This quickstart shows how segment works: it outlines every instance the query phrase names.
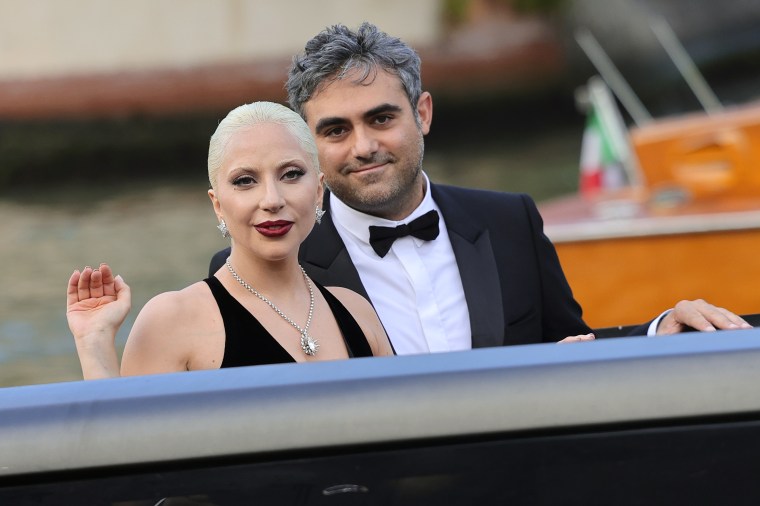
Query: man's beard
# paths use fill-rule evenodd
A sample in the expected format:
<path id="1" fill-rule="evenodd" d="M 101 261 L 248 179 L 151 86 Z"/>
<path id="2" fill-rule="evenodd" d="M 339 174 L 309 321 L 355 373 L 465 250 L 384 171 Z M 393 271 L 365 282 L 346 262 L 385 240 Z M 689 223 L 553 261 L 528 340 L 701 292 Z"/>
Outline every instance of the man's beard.
<path id="1" fill-rule="evenodd" d="M 364 213 L 375 216 L 384 217 L 395 214 L 398 210 L 408 206 L 416 198 L 419 187 L 417 183 L 421 170 L 424 151 L 424 143 L 420 135 L 417 154 L 410 159 L 406 158 L 407 164 L 394 172 L 396 178 L 391 181 L 381 182 L 375 185 L 370 177 L 368 184 L 360 185 L 347 184 L 343 179 L 338 180 L 336 185 L 326 181 L 326 185 L 333 194 L 350 207 Z M 375 156 L 362 165 L 382 163 L 398 164 L 397 158 L 387 154 Z M 343 175 L 351 172 L 351 167 L 345 167 L 340 170 Z M 382 184 L 382 188 L 372 188 Z M 378 180 L 382 180 L 382 176 L 378 176 Z"/>

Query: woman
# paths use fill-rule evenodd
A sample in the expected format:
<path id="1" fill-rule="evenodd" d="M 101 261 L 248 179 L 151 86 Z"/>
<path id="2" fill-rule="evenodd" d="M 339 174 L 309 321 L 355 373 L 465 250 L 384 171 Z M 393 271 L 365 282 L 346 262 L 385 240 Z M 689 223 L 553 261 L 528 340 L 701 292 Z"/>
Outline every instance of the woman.
<path id="1" fill-rule="evenodd" d="M 219 125 L 210 142 L 208 162 L 209 194 L 223 235 L 231 237 L 232 251 L 228 261 L 214 276 L 179 291 L 160 294 L 146 304 L 133 324 L 120 365 L 113 341 L 130 308 L 130 289 L 120 276 L 114 276 L 108 264 L 73 272 L 67 288 L 67 319 L 75 340 L 85 379 L 274 363 L 340 359 L 358 356 L 394 354 L 372 306 L 362 296 L 343 288 L 324 288 L 312 282 L 298 264 L 298 247 L 321 217 L 322 181 L 315 142 L 300 116 L 280 104 L 259 102 L 234 108 Z"/>

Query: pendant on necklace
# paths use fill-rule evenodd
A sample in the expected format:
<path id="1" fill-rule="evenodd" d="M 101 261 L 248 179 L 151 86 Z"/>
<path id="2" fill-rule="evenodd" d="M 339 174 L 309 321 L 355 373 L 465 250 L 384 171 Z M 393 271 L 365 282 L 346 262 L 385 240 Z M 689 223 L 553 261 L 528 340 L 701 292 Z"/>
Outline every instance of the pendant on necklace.
<path id="1" fill-rule="evenodd" d="M 318 341 L 307 334 L 306 331 L 302 331 L 301 334 L 300 344 L 303 351 L 306 355 L 313 356 L 315 355 L 319 348 L 319 344 Z"/>

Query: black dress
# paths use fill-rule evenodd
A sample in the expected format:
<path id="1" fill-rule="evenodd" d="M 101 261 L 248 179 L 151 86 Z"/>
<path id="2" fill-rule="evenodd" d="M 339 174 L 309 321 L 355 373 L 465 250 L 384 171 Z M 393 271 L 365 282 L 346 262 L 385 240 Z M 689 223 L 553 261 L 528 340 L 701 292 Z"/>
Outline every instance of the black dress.
<path id="1" fill-rule="evenodd" d="M 224 324 L 226 338 L 224 355 L 221 368 L 296 362 L 294 358 L 284 349 L 253 315 L 230 294 L 217 278 L 211 277 L 204 280 L 208 285 L 219 307 Z M 331 310 L 340 330 L 350 358 L 372 356 L 372 352 L 364 334 L 356 321 L 342 303 L 320 284 L 311 281 L 322 293 Z"/>

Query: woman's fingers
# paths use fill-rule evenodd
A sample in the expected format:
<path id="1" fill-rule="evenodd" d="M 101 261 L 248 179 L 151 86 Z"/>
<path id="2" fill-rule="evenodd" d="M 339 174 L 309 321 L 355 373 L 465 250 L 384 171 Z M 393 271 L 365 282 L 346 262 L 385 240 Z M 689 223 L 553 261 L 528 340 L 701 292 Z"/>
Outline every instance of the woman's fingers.
<path id="1" fill-rule="evenodd" d="M 78 289 L 78 296 L 80 301 L 90 298 L 90 284 L 92 272 L 92 268 L 90 266 L 86 266 L 82 271 L 77 285 Z"/>
<path id="2" fill-rule="evenodd" d="M 67 307 L 77 303 L 80 299 L 78 293 L 78 284 L 81 274 L 77 268 L 72 274 L 69 279 L 67 287 Z"/>
<path id="3" fill-rule="evenodd" d="M 95 268 L 92 272 L 90 279 L 90 297 L 94 298 L 98 298 L 102 297 L 104 293 L 103 288 L 103 280 L 101 271 Z"/>
<path id="4" fill-rule="evenodd" d="M 114 278 L 114 284 L 116 292 L 116 296 L 117 300 L 122 301 L 126 301 L 127 305 L 131 305 L 131 290 L 129 286 L 125 283 L 120 274 Z"/>
<path id="5" fill-rule="evenodd" d="M 103 262 L 98 268 L 94 269 L 87 265 L 82 271 L 76 270 L 72 274 L 69 280 L 67 290 L 67 303 L 69 305 L 92 298 L 100 298 L 104 296 L 116 296 L 117 292 L 116 280 L 110 267 Z"/>
<path id="6" fill-rule="evenodd" d="M 104 295 L 111 296 L 116 295 L 117 289 L 116 291 L 115 280 L 111 268 L 105 263 L 101 263 L 99 268 L 102 278 L 103 291 Z"/>

